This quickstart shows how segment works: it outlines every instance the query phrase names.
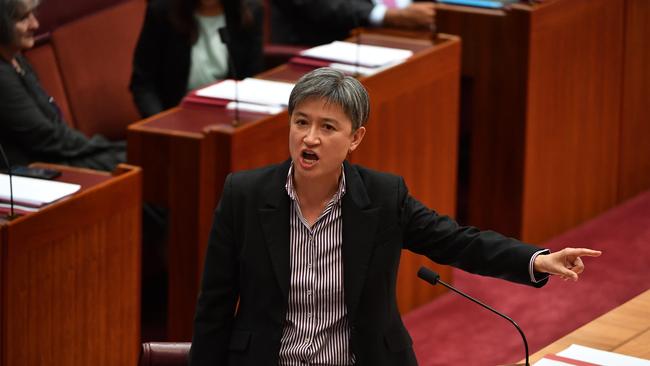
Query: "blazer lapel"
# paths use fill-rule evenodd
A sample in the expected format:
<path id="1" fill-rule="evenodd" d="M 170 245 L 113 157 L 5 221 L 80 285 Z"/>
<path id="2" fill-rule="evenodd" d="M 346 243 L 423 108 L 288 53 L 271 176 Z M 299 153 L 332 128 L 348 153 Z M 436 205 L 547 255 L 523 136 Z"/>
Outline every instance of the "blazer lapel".
<path id="1" fill-rule="evenodd" d="M 275 275 L 284 297 L 288 298 L 290 283 L 290 263 L 289 208 L 290 200 L 286 192 L 285 187 L 290 161 L 287 161 L 278 167 L 275 176 L 266 189 L 265 200 L 259 210 L 259 215 Z"/>
<path id="2" fill-rule="evenodd" d="M 342 206 L 343 236 L 344 292 L 348 313 L 351 320 L 355 318 L 360 295 L 365 281 L 369 261 L 373 251 L 373 242 L 377 228 L 379 208 L 370 207 L 370 201 L 358 171 L 347 162 L 344 163 L 346 178 L 346 193 L 343 198 Z"/>

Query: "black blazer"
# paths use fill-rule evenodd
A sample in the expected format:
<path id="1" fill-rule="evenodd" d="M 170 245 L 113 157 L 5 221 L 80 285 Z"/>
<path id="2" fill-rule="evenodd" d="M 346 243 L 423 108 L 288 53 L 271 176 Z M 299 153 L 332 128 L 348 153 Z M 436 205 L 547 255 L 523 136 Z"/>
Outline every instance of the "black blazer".
<path id="1" fill-rule="evenodd" d="M 304 45 L 314 45 L 323 44 L 342 39 L 347 37 L 353 28 L 361 26 L 367 26 L 369 15 L 374 6 L 372 0 L 314 0 L 310 1 L 296 0 L 271 0 L 271 39 L 273 43 Z"/>
<path id="2" fill-rule="evenodd" d="M 126 146 L 124 142 L 112 142 L 99 135 L 88 137 L 67 125 L 53 100 L 42 88 L 35 73 L 25 59 L 20 55 L 16 58 L 24 72 L 19 74 L 9 62 L 0 59 L 0 141 L 12 165 L 27 165 L 35 161 L 55 163 L 111 171 L 118 164 L 126 161 Z"/>
<path id="3" fill-rule="evenodd" d="M 170 0 L 151 0 L 148 6 L 140 36 L 135 50 L 130 88 L 136 105 L 142 117 L 147 117 L 177 105 L 186 94 L 190 69 L 192 44 L 189 35 L 179 32 L 170 21 Z M 245 0 L 253 18 L 252 25 L 245 27 L 240 27 L 239 13 L 236 8 L 240 1 L 225 1 L 224 6 L 227 27 L 231 38 L 229 48 L 237 73 L 236 77 L 240 79 L 254 75 L 262 70 L 262 33 L 263 9 L 257 0 Z"/>
<path id="4" fill-rule="evenodd" d="M 473 227 L 460 227 L 450 218 L 431 211 L 409 195 L 402 178 L 346 163 L 344 167 L 346 176 L 346 192 L 342 199 L 344 291 L 351 333 L 350 345 L 360 366 L 408 366 L 417 364 L 412 347 L 412 342 L 401 320 L 396 303 L 396 279 L 401 250 L 406 249 L 424 255 L 439 263 L 453 265 L 474 273 L 502 278 L 524 284 L 542 286 L 545 282 L 531 283 L 528 271 L 529 259 L 539 248 L 487 231 L 482 232 Z M 283 326 L 286 316 L 290 286 L 289 220 L 290 200 L 284 187 L 290 162 L 229 175 L 216 212 L 208 246 L 202 284 L 196 311 L 191 353 L 191 365 L 257 366 L 277 365 Z"/>

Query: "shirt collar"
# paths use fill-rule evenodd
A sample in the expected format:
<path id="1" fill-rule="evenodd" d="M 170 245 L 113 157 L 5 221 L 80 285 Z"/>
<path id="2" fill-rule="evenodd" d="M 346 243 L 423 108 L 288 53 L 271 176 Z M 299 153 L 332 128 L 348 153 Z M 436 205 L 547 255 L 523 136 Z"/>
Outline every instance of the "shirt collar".
<path id="1" fill-rule="evenodd" d="M 293 175 L 294 169 L 294 164 L 295 163 L 291 162 L 286 181 L 285 188 L 290 198 L 295 201 L 298 201 L 297 193 L 295 190 Z M 339 180 L 339 185 L 337 191 L 333 196 L 331 201 L 335 202 L 339 202 L 345 194 L 346 190 L 346 185 L 345 172 L 343 164 L 341 166 L 341 176 Z"/>

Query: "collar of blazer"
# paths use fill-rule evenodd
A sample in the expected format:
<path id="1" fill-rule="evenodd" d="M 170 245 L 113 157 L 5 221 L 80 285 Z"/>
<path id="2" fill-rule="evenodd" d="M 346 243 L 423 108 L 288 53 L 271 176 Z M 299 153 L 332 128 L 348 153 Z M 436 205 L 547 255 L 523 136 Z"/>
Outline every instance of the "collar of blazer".
<path id="1" fill-rule="evenodd" d="M 356 167 L 345 161 L 344 166 L 346 177 L 346 193 L 343 197 L 342 202 L 343 237 L 344 291 L 349 320 L 354 321 L 360 294 L 363 288 L 377 230 L 379 208 L 372 205 L 363 182 Z M 287 302 L 290 284 L 290 263 L 289 218 L 290 200 L 284 187 L 290 164 L 290 159 L 278 166 L 272 179 L 267 186 L 264 195 L 265 199 L 259 210 L 259 215 L 275 273 L 284 298 Z"/>

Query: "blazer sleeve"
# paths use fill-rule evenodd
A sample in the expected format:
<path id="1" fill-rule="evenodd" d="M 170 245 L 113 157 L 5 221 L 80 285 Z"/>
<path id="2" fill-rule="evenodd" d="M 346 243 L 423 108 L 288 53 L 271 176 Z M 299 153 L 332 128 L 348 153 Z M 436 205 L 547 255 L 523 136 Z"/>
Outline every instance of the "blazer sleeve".
<path id="1" fill-rule="evenodd" d="M 166 37 L 168 36 L 166 31 L 165 12 L 159 3 L 160 2 L 152 1 L 148 4 L 145 17 L 139 38 L 134 53 L 132 74 L 130 84 L 130 89 L 132 93 L 133 99 L 142 117 L 145 118 L 160 112 L 164 109 L 161 97 L 158 93 L 156 85 L 156 78 L 160 72 L 163 55 L 163 49 Z"/>
<path id="2" fill-rule="evenodd" d="M 404 247 L 412 251 L 426 256 L 435 262 L 442 264 L 451 265 L 472 273 L 504 279 L 514 282 L 539 287 L 546 283 L 547 279 L 534 283 L 530 280 L 529 263 L 534 253 L 542 249 L 502 235 L 493 231 L 482 231 L 472 226 L 461 226 L 448 216 L 441 215 L 429 209 L 409 195 L 402 178 L 399 184 L 398 192 L 400 211 L 400 223 L 404 233 Z"/>
<path id="3" fill-rule="evenodd" d="M 200 292 L 196 309 L 190 357 L 190 365 L 227 365 L 229 343 L 239 290 L 237 251 L 234 232 L 232 174 L 226 179 L 222 196 L 214 215 L 213 224 L 209 239 Z"/>
<path id="4" fill-rule="evenodd" d="M 107 169 L 123 161 L 111 150 L 116 146 L 98 135 L 90 139 L 80 132 L 66 125 L 59 115 L 55 113 L 48 115 L 40 108 L 33 96 L 29 92 L 20 76 L 7 65 L 1 65 L 0 72 L 0 117 L 0 130 L 4 138 L 32 156 L 36 156 L 45 161 L 61 161 L 80 166 L 84 158 L 88 159 L 106 153 L 107 163 L 98 167 Z M 26 64 L 27 72 L 31 73 L 31 69 Z"/>
<path id="5" fill-rule="evenodd" d="M 281 9 L 291 9 L 290 14 L 301 17 L 303 22 L 314 24 L 314 29 L 320 28 L 337 29 L 343 29 L 348 30 L 358 26 L 364 26 L 368 25 L 369 16 L 374 6 L 371 1 L 359 0 L 274 0 Z"/>

